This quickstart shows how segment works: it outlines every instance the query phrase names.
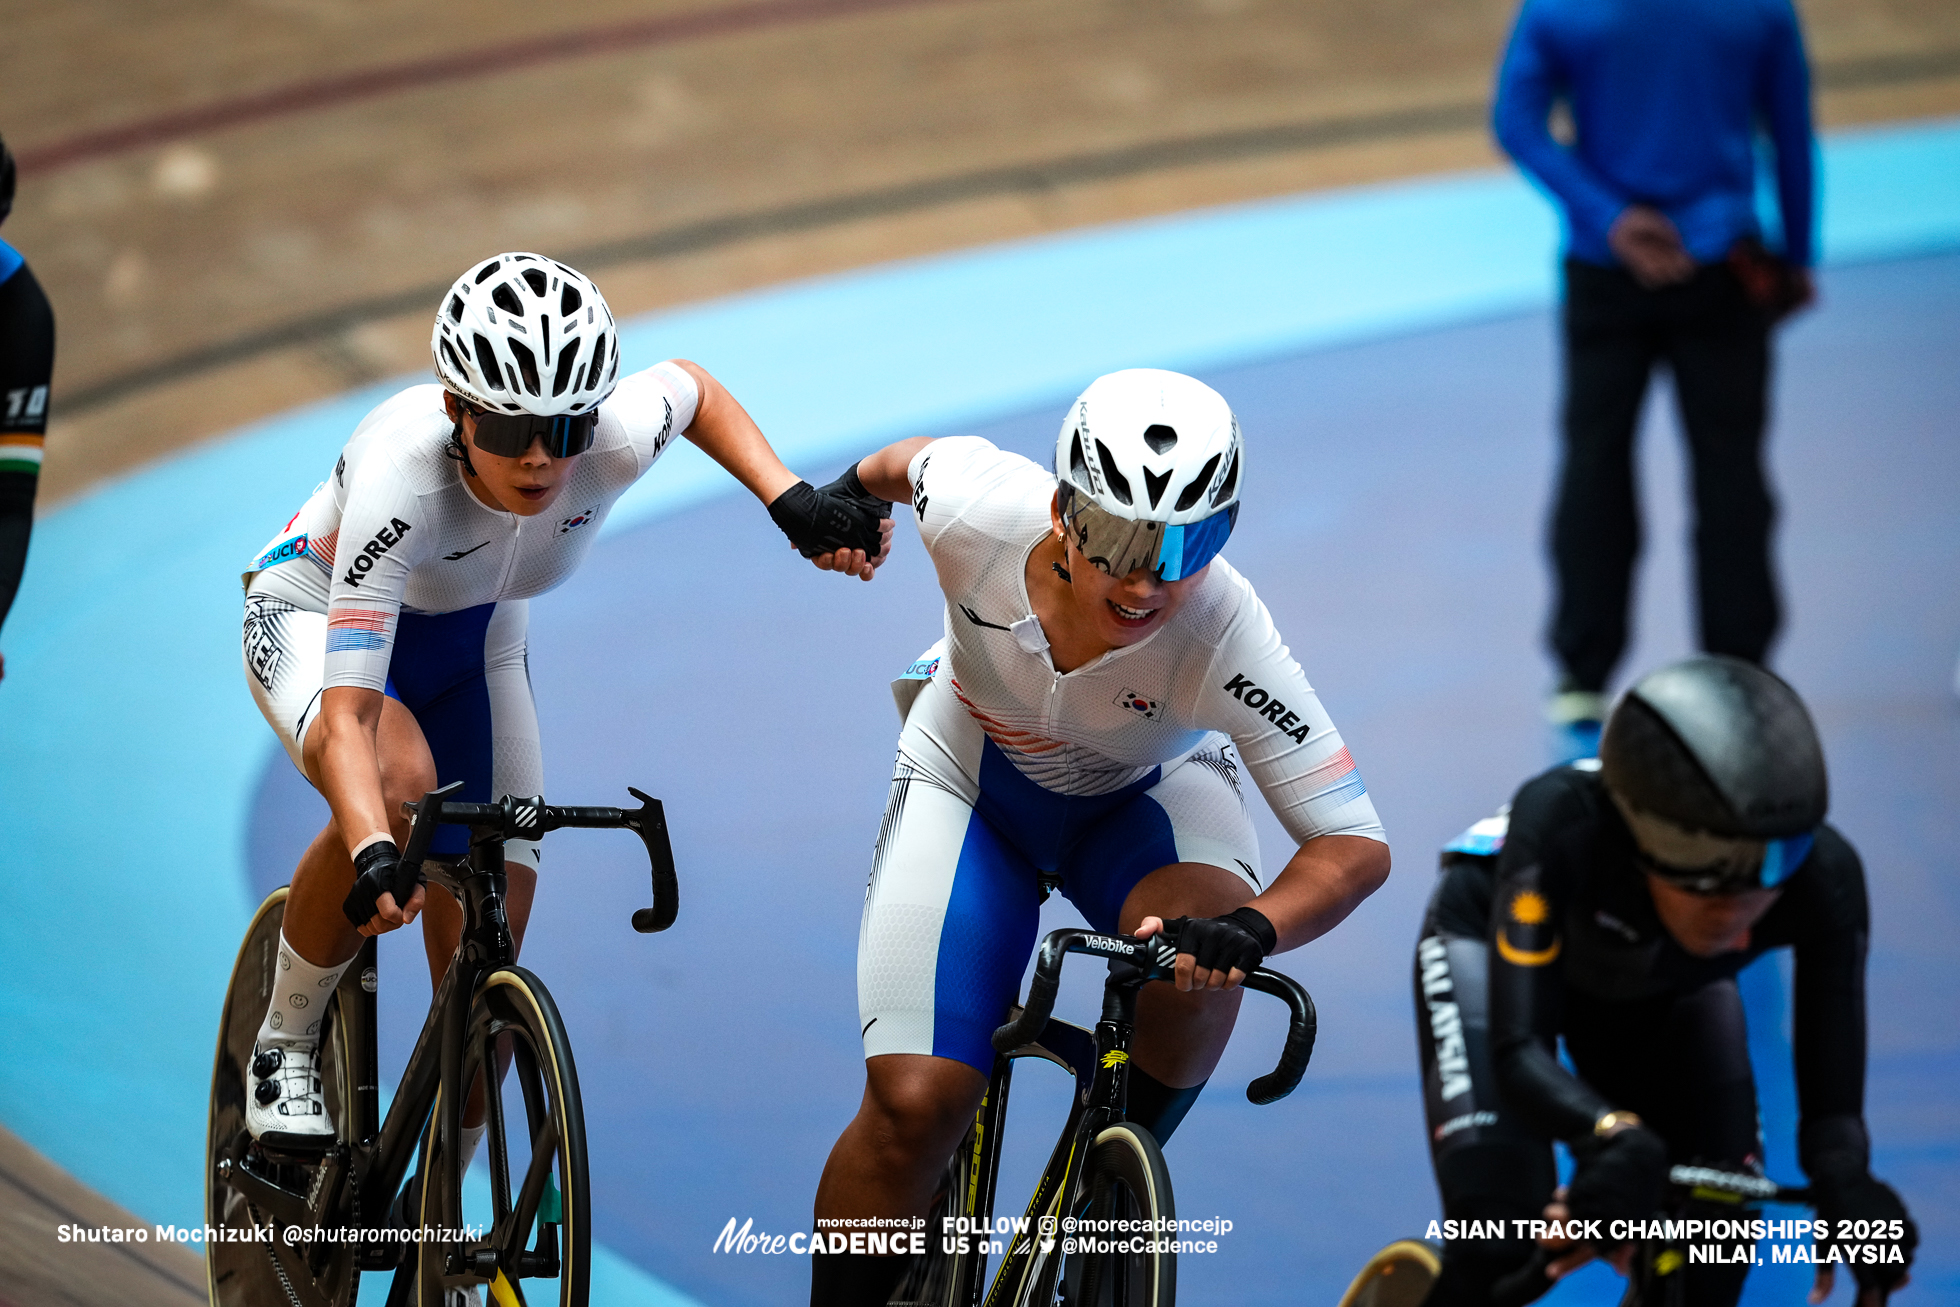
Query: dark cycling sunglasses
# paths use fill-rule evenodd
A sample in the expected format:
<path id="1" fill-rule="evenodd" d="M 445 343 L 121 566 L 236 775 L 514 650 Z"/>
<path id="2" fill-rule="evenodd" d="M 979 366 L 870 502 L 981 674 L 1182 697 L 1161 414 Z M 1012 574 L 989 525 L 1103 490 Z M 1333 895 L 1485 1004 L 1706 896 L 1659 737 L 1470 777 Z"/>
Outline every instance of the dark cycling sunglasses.
<path id="1" fill-rule="evenodd" d="M 586 413 L 566 416 L 542 416 L 525 413 L 505 414 L 467 408 L 475 419 L 474 444 L 484 452 L 504 457 L 522 457 L 534 441 L 543 439 L 546 454 L 554 458 L 566 458 L 585 452 L 593 442 L 598 413 L 596 408 Z"/>
<path id="2" fill-rule="evenodd" d="M 1636 837 L 1636 860 L 1650 872 L 1682 890 L 1699 895 L 1725 895 L 1780 886 L 1801 866 L 1814 844 L 1815 831 L 1778 839 L 1761 840 L 1729 839 L 1683 830 L 1642 813 L 1629 823 Z"/>

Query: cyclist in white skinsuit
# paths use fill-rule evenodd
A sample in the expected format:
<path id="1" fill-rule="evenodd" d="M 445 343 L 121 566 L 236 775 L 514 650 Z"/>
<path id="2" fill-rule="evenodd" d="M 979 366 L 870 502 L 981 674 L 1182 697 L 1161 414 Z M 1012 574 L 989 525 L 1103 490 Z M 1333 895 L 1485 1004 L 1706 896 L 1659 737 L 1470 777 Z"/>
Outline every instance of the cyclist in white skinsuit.
<path id="1" fill-rule="evenodd" d="M 679 434 L 691 438 L 765 502 L 792 542 L 827 568 L 870 577 L 890 537 L 873 504 L 813 489 L 785 468 L 741 406 L 700 367 L 677 359 L 618 380 L 618 335 L 598 289 L 572 269 L 532 254 L 491 258 L 458 280 L 439 311 L 433 342 L 439 384 L 408 388 L 364 418 L 326 481 L 248 569 L 242 652 L 254 697 L 293 760 L 329 800 L 334 818 L 301 860 L 286 904 L 277 978 L 249 1076 L 248 1126 L 261 1143 L 301 1151 L 332 1141 L 313 1060 L 324 1002 L 365 936 L 413 921 L 426 899 L 415 868 L 400 867 L 401 801 L 458 779 L 469 802 L 542 792 L 541 750 L 525 652 L 526 600 L 561 583 L 587 555 L 611 506 Z M 509 923 L 520 944 L 536 884 L 537 846 L 508 845 Z M 445 969 L 460 933 L 460 910 L 446 893 L 429 898 L 425 941 L 433 976 Z M 443 827 L 432 853 L 462 853 L 465 832 Z"/>
<path id="2" fill-rule="evenodd" d="M 1177 373 L 1133 369 L 1099 379 L 1072 407 L 1057 444 L 1058 476 L 976 437 L 901 442 L 863 460 L 854 471 L 870 495 L 908 493 L 946 598 L 946 639 L 914 667 L 926 680 L 908 710 L 860 927 L 859 990 L 868 1084 L 860 1111 L 831 1154 L 816 1201 L 818 1218 L 922 1217 L 951 1150 L 972 1119 L 994 1059 L 989 1037 L 1013 1002 L 1037 929 L 1042 877 L 1050 878 L 1098 931 L 1154 933 L 1163 918 L 1182 917 L 1177 991 L 1155 984 L 1140 994 L 1130 1093 L 1131 1116 L 1166 1140 L 1216 1064 L 1237 1013 L 1236 986 L 1263 956 L 1325 934 L 1385 879 L 1389 858 L 1381 826 L 1347 749 L 1249 583 L 1216 554 L 1235 522 L 1242 450 L 1236 420 L 1217 392 Z M 883 1303 L 903 1260 L 843 1255 L 816 1259 L 812 1303 Z M 1265 796 L 1298 849 L 1276 877 L 1264 871 L 1240 784 L 1243 770 Z"/>

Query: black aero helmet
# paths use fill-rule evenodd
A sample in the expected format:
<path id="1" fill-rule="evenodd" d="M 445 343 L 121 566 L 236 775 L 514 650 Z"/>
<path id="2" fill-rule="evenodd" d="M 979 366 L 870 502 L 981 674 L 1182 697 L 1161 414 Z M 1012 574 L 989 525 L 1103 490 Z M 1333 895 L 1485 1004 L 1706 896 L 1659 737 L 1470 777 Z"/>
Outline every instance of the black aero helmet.
<path id="1" fill-rule="evenodd" d="M 0 222 L 4 222 L 10 212 L 16 189 L 16 165 L 13 157 L 6 147 L 4 139 L 0 139 Z"/>
<path id="2" fill-rule="evenodd" d="M 1624 694 L 1608 719 L 1599 749 L 1603 780 L 1645 853 L 1697 888 L 1712 891 L 1743 882 L 1770 886 L 1796 869 L 1829 805 L 1823 751 L 1809 714 L 1791 686 L 1760 666 L 1728 656 L 1701 656 L 1651 672 Z"/>

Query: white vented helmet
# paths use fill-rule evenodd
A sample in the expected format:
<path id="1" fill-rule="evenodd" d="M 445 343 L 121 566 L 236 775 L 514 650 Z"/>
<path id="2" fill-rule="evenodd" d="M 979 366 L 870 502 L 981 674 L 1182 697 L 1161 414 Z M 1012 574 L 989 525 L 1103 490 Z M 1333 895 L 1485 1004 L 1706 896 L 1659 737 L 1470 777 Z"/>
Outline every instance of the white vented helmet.
<path id="1" fill-rule="evenodd" d="M 616 386 L 619 366 L 617 331 L 603 296 L 587 277 L 560 263 L 536 254 L 517 252 L 498 255 L 474 267 L 455 282 L 439 309 L 432 337 L 435 373 L 444 386 L 478 407 L 495 412 L 559 416 L 586 412 L 602 402 Z"/>
<path id="2" fill-rule="evenodd" d="M 1117 577 L 1139 566 L 1151 567 L 1162 580 L 1176 580 L 1200 570 L 1219 551 L 1235 523 L 1242 473 L 1242 440 L 1237 420 L 1223 396 L 1192 377 L 1157 369 L 1129 369 L 1099 377 L 1077 398 L 1061 428 L 1056 450 L 1056 473 L 1061 486 L 1061 512 L 1084 555 Z"/>

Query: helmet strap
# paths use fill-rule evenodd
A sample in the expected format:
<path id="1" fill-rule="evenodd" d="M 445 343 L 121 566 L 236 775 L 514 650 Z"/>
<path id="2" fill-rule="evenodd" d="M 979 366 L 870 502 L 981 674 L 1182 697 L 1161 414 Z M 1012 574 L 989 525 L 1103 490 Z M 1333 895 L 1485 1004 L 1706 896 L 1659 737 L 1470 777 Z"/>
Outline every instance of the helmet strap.
<path id="1" fill-rule="evenodd" d="M 478 475 L 475 471 L 469 455 L 467 445 L 462 436 L 462 420 L 458 417 L 453 425 L 450 440 L 450 447 L 446 452 L 453 459 L 461 463 L 469 477 L 474 478 Z"/>

